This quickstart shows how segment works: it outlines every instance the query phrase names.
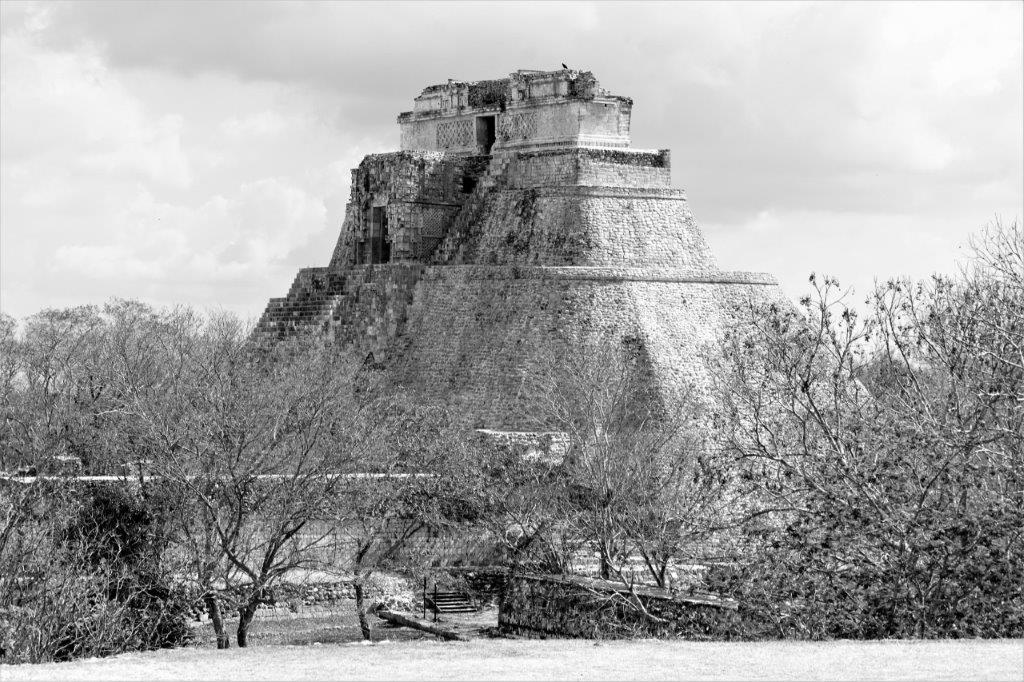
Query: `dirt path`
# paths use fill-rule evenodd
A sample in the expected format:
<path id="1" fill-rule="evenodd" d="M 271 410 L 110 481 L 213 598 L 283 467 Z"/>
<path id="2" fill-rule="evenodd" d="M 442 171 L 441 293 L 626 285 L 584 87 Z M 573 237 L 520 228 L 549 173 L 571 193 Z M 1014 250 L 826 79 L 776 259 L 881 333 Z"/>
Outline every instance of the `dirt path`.
<path id="1" fill-rule="evenodd" d="M 1024 680 L 1024 640 L 791 643 L 709 643 L 652 641 L 596 643 L 578 640 L 476 640 L 467 643 L 426 641 L 298 646 L 269 646 L 223 652 L 206 649 L 177 649 L 58 664 L 0 667 L 0 679 L 7 680 L 71 679 L 75 680 L 130 679 L 134 680 L 221 679 L 256 680 L 283 679 L 456 680 L 481 679 L 522 680 L 547 679 L 572 680 L 632 679 L 653 680 L 665 679 L 836 680 L 878 679 L 895 680 Z"/>

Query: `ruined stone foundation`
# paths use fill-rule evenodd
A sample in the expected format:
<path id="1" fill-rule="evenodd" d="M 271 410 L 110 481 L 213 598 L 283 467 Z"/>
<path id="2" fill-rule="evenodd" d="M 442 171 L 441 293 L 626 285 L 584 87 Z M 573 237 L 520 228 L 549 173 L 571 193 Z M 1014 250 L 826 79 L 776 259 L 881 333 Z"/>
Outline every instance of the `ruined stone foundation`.
<path id="1" fill-rule="evenodd" d="M 727 329 L 743 302 L 784 301 L 775 279 L 768 274 L 720 271 L 681 190 L 671 188 L 669 151 L 634 150 L 628 146 L 631 100 L 604 92 L 590 73 L 565 70 L 552 72 L 517 71 L 507 79 L 429 86 L 416 100 L 415 110 L 401 115 L 402 151 L 367 156 L 352 174 L 351 194 L 338 242 L 328 266 L 300 270 L 287 296 L 270 300 L 257 330 L 278 337 L 313 327 L 389 369 L 410 390 L 460 406 L 476 427 L 517 430 L 532 401 L 523 378 L 546 350 L 576 346 L 584 337 L 600 334 L 640 343 L 654 389 L 667 401 L 707 389 L 707 371 L 701 354 Z"/>

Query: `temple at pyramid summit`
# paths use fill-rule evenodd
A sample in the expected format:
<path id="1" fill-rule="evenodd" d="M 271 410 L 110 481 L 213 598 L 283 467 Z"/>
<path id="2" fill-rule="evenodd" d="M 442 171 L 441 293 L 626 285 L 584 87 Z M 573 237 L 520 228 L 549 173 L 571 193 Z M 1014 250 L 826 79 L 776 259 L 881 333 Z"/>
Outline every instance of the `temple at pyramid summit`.
<path id="1" fill-rule="evenodd" d="M 452 81 L 424 88 L 410 111 L 399 114 L 400 151 L 367 155 L 351 175 L 351 191 L 338 241 L 327 265 L 301 269 L 285 297 L 271 299 L 257 327 L 258 333 L 278 338 L 304 330 L 318 330 L 387 370 L 407 389 L 458 407 L 478 428 L 516 430 L 532 398 L 524 388 L 524 374 L 545 350 L 571 346 L 594 334 L 639 344 L 653 390 L 667 401 L 707 385 L 701 353 L 725 331 L 743 302 L 785 301 L 775 279 L 766 273 L 721 271 L 689 208 L 684 192 L 671 186 L 670 151 L 633 149 L 630 145 L 631 98 L 608 93 L 589 71 L 564 70 L 514 72 L 506 78 L 472 82 Z"/>

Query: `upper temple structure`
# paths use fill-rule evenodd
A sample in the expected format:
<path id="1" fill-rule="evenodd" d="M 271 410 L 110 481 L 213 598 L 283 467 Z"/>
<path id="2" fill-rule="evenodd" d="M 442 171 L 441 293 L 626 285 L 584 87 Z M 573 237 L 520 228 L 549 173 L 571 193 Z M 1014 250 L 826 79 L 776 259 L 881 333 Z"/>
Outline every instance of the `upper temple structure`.
<path id="1" fill-rule="evenodd" d="M 707 383 L 699 352 L 727 329 L 740 302 L 784 299 L 771 275 L 720 271 L 680 189 L 671 188 L 669 151 L 630 148 L 631 99 L 606 92 L 589 71 L 519 71 L 504 79 L 431 85 L 415 98 L 412 110 L 398 115 L 401 151 L 368 155 L 352 173 L 350 196 L 337 244 L 327 266 L 301 269 L 286 297 L 271 299 L 257 330 L 280 337 L 304 328 L 317 328 L 388 369 L 408 389 L 458 405 L 480 428 L 515 429 L 530 405 L 522 377 L 544 350 L 569 347 L 592 335 L 613 336 L 640 347 L 655 391 L 667 400 Z"/>

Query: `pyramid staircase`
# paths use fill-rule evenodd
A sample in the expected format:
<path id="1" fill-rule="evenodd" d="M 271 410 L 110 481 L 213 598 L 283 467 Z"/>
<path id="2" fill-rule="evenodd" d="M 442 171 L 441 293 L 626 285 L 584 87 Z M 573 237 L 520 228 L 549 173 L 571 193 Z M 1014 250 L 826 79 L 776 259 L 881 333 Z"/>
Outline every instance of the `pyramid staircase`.
<path id="1" fill-rule="evenodd" d="M 279 298 L 271 298 L 256 328 L 257 333 L 279 339 L 283 339 L 309 329 L 328 327 L 334 312 L 345 297 L 344 277 L 332 274 L 325 268 L 311 268 L 300 271 L 294 280 L 287 296 Z"/>
<path id="2" fill-rule="evenodd" d="M 271 298 L 256 328 L 256 333 L 266 338 L 283 339 L 304 331 L 320 328 L 326 331 L 333 322 L 339 321 L 339 311 L 346 296 L 344 274 L 331 272 L 330 268 L 306 268 L 299 272 L 285 297 Z M 488 200 L 502 180 L 514 156 L 495 153 L 478 183 L 437 246 L 431 259 L 432 263 L 450 263 L 461 255 L 467 236 L 482 215 Z"/>
<path id="3" fill-rule="evenodd" d="M 445 237 L 434 252 L 431 259 L 431 263 L 453 263 L 461 255 L 466 239 L 474 225 L 477 224 L 489 199 L 504 177 L 508 167 L 514 159 L 513 155 L 506 153 L 493 154 L 487 169 L 449 228 Z"/>

